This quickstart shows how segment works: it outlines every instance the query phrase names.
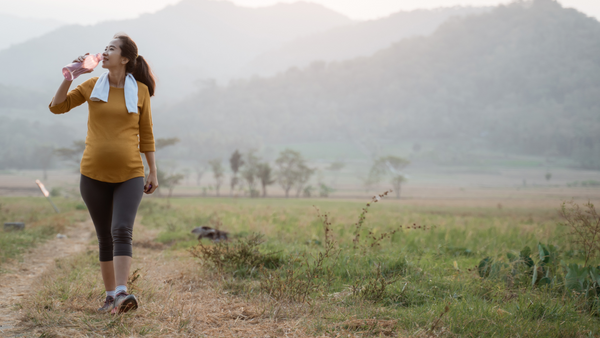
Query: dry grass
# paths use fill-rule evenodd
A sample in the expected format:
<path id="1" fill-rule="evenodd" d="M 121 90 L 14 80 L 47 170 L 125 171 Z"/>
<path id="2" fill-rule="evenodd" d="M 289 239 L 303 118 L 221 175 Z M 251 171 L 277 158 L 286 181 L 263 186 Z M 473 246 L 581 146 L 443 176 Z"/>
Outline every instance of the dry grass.
<path id="1" fill-rule="evenodd" d="M 23 314 L 20 333 L 25 337 L 135 337 L 139 336 L 158 337 L 314 337 L 315 324 L 320 325 L 324 319 L 331 330 L 324 330 L 325 337 L 396 336 L 396 320 L 346 319 L 350 314 L 347 309 L 337 309 L 326 302 L 309 305 L 286 301 L 276 301 L 264 295 L 244 296 L 235 295 L 228 289 L 229 277 L 207 270 L 185 251 L 164 251 L 150 245 L 145 228 L 136 224 L 139 238 L 135 246 L 132 276 L 138 276 L 129 287 L 140 301 L 140 309 L 120 316 L 95 313 L 95 309 L 101 305 L 104 295 L 95 245 L 89 245 L 86 252 L 59 260 L 38 280 L 32 286 L 33 293 L 26 296 L 18 306 Z M 339 318 L 339 324 L 331 324 L 331 314 Z"/>
<path id="2" fill-rule="evenodd" d="M 222 290 L 220 276 L 205 271 L 189 256 L 183 252 L 168 253 L 154 249 L 137 246 L 134 254 L 137 258 L 132 267 L 132 271 L 138 270 L 140 276 L 130 288 L 139 298 L 141 307 L 136 311 L 118 316 L 96 314 L 95 309 L 101 304 L 104 295 L 95 248 L 91 246 L 88 251 L 56 262 L 31 288 L 38 291 L 29 295 L 19 305 L 24 313 L 22 331 L 27 337 L 87 337 L 102 336 L 127 337 L 131 336 L 190 337 L 204 336 L 209 337 L 278 337 L 282 336 L 297 337 L 309 336 L 301 325 L 303 312 L 293 305 L 288 308 L 283 304 L 278 304 L 266 299 L 247 301 Z"/>

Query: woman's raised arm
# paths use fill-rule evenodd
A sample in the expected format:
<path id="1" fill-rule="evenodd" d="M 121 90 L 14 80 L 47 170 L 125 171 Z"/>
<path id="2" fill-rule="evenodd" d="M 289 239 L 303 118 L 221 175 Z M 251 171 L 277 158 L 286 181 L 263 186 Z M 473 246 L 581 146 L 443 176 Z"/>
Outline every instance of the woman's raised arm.
<path id="1" fill-rule="evenodd" d="M 50 106 L 53 107 L 59 104 L 64 102 L 66 100 L 68 91 L 73 81 L 69 81 L 65 79 L 61 84 L 58 89 L 52 101 Z"/>
<path id="2" fill-rule="evenodd" d="M 57 90 L 55 95 L 49 107 L 53 107 L 60 104 L 64 102 L 67 98 L 68 91 L 72 83 L 73 82 L 65 79 L 63 81 Z M 83 61 L 89 53 L 85 53 L 84 55 L 78 57 L 77 59 L 73 60 L 74 64 L 76 62 L 83 62 Z M 93 69 L 85 73 L 89 73 L 93 71 Z"/>

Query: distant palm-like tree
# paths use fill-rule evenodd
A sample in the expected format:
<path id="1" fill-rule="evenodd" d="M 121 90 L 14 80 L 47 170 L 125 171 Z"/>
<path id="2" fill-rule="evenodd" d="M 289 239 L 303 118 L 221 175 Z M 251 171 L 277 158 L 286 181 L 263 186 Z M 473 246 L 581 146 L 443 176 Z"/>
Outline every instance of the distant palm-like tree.
<path id="1" fill-rule="evenodd" d="M 375 161 L 370 171 L 368 180 L 371 182 L 379 182 L 383 176 L 391 176 L 391 182 L 393 185 L 396 193 L 396 197 L 400 199 L 400 194 L 401 184 L 406 181 L 406 177 L 400 171 L 410 164 L 410 160 L 395 156 L 387 156 L 385 157 L 381 157 Z"/>
<path id="2" fill-rule="evenodd" d="M 234 153 L 232 155 L 229 161 L 230 161 L 230 166 L 233 173 L 233 176 L 231 177 L 230 186 L 230 197 L 233 193 L 233 191 L 236 185 L 238 184 L 239 180 L 237 176 L 238 172 L 240 169 L 244 164 L 244 162 L 242 158 L 242 154 L 236 149 Z"/>
<path id="3" fill-rule="evenodd" d="M 266 197 L 267 195 L 267 189 L 266 191 L 267 186 L 272 184 L 276 182 L 276 181 L 272 176 L 272 169 L 268 163 L 259 163 L 257 167 L 257 176 L 261 182 L 262 188 L 262 197 Z"/>
<path id="4" fill-rule="evenodd" d="M 217 196 L 220 196 L 220 187 L 223 181 L 224 173 L 224 169 L 223 167 L 220 159 L 214 159 L 208 162 L 213 172 L 214 177 L 216 182 L 215 187 Z"/>

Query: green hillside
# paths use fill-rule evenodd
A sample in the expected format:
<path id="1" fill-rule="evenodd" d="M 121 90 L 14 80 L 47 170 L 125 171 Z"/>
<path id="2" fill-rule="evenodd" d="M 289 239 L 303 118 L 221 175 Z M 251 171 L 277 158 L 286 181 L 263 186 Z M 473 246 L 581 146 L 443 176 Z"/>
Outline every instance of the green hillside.
<path id="1" fill-rule="evenodd" d="M 161 120 L 164 130 L 178 131 L 182 135 L 218 134 L 223 140 L 258 139 L 262 142 L 292 142 L 337 140 L 348 141 L 380 139 L 400 142 L 425 140 L 434 141 L 441 147 L 454 144 L 505 152 L 576 159 L 583 167 L 600 169 L 600 22 L 574 10 L 562 8 L 557 2 L 550 0 L 537 0 L 501 6 L 487 13 L 448 21 L 430 36 L 406 39 L 369 57 L 343 62 L 315 63 L 304 69 L 292 69 L 275 77 L 234 81 L 227 87 L 210 86 L 168 109 L 168 119 Z"/>

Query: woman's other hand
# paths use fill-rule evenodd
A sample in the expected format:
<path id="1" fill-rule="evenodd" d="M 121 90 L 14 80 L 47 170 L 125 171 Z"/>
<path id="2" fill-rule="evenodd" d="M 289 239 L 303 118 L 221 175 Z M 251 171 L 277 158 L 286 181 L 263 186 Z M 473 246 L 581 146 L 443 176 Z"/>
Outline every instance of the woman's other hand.
<path id="1" fill-rule="evenodd" d="M 151 171 L 148 176 L 146 183 L 144 186 L 144 193 L 148 194 L 152 194 L 158 187 L 158 184 L 157 175 L 155 171 Z"/>

